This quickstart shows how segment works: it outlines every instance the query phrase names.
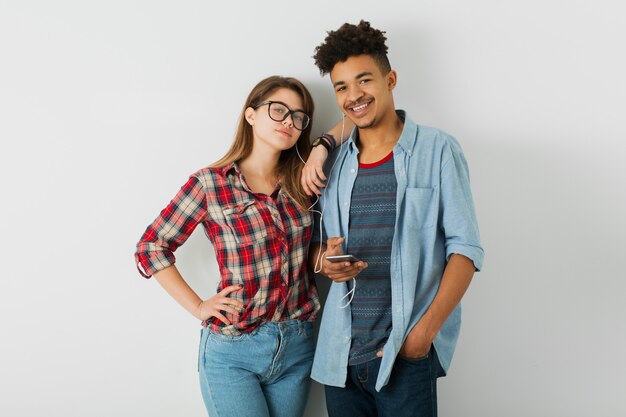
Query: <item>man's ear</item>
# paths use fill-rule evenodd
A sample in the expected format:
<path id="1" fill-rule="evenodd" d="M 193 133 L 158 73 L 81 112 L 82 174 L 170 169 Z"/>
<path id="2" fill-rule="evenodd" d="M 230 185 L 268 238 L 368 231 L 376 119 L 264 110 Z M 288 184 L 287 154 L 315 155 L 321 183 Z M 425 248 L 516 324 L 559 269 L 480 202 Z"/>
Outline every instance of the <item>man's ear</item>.
<path id="1" fill-rule="evenodd" d="M 246 121 L 252 126 L 255 124 L 255 119 L 256 113 L 252 107 L 247 107 L 244 113 Z"/>
<path id="2" fill-rule="evenodd" d="M 397 74 L 395 70 L 390 70 L 390 71 L 387 76 L 387 82 L 388 88 L 391 92 L 395 87 L 397 82 Z"/>

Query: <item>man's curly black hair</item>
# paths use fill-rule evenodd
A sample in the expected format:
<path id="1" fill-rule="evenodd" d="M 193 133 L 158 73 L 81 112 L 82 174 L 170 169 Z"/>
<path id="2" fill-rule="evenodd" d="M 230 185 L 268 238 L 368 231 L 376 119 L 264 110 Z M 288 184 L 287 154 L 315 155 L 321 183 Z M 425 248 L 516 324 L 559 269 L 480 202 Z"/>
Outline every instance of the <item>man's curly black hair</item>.
<path id="1" fill-rule="evenodd" d="M 385 32 L 372 28 L 369 22 L 361 20 L 358 25 L 346 23 L 341 26 L 338 30 L 329 32 L 323 43 L 316 47 L 313 57 L 316 65 L 319 68 L 321 75 L 329 74 L 338 62 L 343 62 L 352 56 L 365 55 L 369 55 L 373 57 L 378 64 L 380 69 L 383 74 L 387 74 L 391 69 L 387 54 L 387 50 Z"/>

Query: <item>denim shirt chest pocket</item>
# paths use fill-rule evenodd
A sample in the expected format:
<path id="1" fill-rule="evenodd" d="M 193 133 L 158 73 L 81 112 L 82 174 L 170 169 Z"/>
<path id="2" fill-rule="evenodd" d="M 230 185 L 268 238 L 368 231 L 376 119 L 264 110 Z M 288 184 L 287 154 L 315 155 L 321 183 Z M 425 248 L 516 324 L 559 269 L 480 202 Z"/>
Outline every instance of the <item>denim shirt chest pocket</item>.
<path id="1" fill-rule="evenodd" d="M 417 230 L 421 230 L 433 227 L 435 224 L 435 217 L 437 205 L 438 188 L 406 188 L 405 197 L 406 211 L 408 222 L 409 227 Z"/>
<path id="2" fill-rule="evenodd" d="M 225 218 L 225 222 L 237 241 L 242 246 L 247 246 L 257 244 L 266 240 L 268 232 L 261 213 L 254 200 L 250 199 L 236 204 L 232 206 L 223 207 L 222 210 Z"/>

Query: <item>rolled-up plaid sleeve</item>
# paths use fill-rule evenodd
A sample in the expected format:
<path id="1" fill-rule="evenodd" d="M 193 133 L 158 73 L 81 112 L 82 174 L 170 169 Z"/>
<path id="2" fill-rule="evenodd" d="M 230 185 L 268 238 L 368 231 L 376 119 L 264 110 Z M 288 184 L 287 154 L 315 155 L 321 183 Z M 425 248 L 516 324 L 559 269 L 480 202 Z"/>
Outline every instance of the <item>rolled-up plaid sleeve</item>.
<path id="1" fill-rule="evenodd" d="M 187 240 L 198 224 L 206 218 L 207 214 L 206 194 L 197 178 L 192 176 L 171 201 L 161 212 L 159 216 L 149 225 L 136 246 L 135 259 L 137 267 L 142 276 L 149 278 L 155 273 L 175 263 L 174 251 Z"/>

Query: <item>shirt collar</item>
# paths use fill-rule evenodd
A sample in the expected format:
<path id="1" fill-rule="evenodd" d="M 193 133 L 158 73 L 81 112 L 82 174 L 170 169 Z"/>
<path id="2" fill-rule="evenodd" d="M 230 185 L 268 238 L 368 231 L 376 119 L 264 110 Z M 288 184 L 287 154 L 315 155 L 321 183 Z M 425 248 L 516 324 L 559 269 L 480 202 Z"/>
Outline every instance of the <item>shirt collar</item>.
<path id="1" fill-rule="evenodd" d="M 396 148 L 400 149 L 400 148 L 410 156 L 412 155 L 413 150 L 417 134 L 418 127 L 406 114 L 405 110 L 396 110 L 397 115 L 404 121 L 403 129 L 400 137 L 396 145 Z"/>
<path id="2" fill-rule="evenodd" d="M 252 190 L 250 190 L 245 181 L 236 161 L 234 161 L 222 167 L 222 176 L 227 177 L 230 175 L 235 175 L 237 179 L 234 185 L 242 188 L 249 193 L 253 194 Z"/>
<path id="3" fill-rule="evenodd" d="M 226 176 L 226 175 L 230 173 L 231 170 L 234 170 L 235 173 L 240 174 L 240 172 L 236 162 L 232 162 L 226 165 L 222 168 L 222 175 Z"/>
<path id="4" fill-rule="evenodd" d="M 240 170 L 236 161 L 233 161 L 222 168 L 222 175 L 226 177 L 227 175 L 231 174 L 235 174 L 238 178 L 242 188 L 251 194 L 255 194 L 248 186 L 243 175 Z M 278 193 L 283 194 L 287 194 L 282 191 L 282 177 L 279 177 L 275 185 L 275 188 L 271 195 L 274 198 Z"/>

